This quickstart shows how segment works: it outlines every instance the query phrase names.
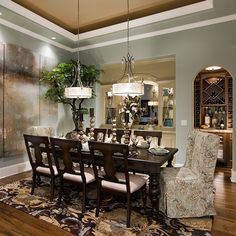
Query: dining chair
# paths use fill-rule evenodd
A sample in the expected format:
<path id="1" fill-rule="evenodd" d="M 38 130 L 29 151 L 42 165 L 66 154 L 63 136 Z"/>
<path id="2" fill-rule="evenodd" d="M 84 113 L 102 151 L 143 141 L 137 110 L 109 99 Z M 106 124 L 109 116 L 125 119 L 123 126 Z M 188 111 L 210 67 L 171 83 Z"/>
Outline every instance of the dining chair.
<path id="1" fill-rule="evenodd" d="M 161 144 L 162 135 L 162 131 L 152 131 L 138 130 L 134 130 L 133 134 L 137 136 L 141 136 L 145 139 L 144 140 L 149 136 L 152 137 L 156 137 L 158 139 L 157 142 L 158 146 L 162 145 Z"/>
<path id="2" fill-rule="evenodd" d="M 97 141 L 105 142 L 106 132 L 107 134 L 107 129 L 103 128 L 94 128 L 94 140 Z M 86 129 L 86 135 L 88 136 L 90 132 L 90 128 L 88 126 Z"/>
<path id="3" fill-rule="evenodd" d="M 84 213 L 86 208 L 86 202 L 87 186 L 95 181 L 95 176 L 92 168 L 88 167 L 85 167 L 82 158 L 81 154 L 81 150 L 82 146 L 80 141 L 76 140 L 53 138 L 51 136 L 50 141 L 51 145 L 53 154 L 60 178 L 60 191 L 59 195 L 58 202 L 61 203 L 62 195 L 64 191 L 64 182 L 69 182 L 81 186 L 83 195 L 82 202 L 82 213 Z M 75 162 L 78 164 L 77 166 L 73 163 Z"/>
<path id="4" fill-rule="evenodd" d="M 128 145 L 123 144 L 103 143 L 93 141 L 89 141 L 90 152 L 93 159 L 93 166 L 96 179 L 97 183 L 97 203 L 95 216 L 98 217 L 101 203 L 101 193 L 106 192 L 117 195 L 124 195 L 127 199 L 127 227 L 130 227 L 131 207 L 131 196 L 138 191 L 142 191 L 142 195 L 144 208 L 146 207 L 146 179 L 141 176 L 134 175 L 129 173 L 128 165 L 129 151 Z M 103 174 L 99 174 L 97 168 L 97 163 L 103 161 L 104 169 Z M 115 160 L 115 155 L 119 157 L 119 164 L 118 166 Z M 120 172 L 121 169 L 124 172 Z"/>
<path id="5" fill-rule="evenodd" d="M 173 218 L 198 217 L 215 215 L 214 202 L 214 187 L 213 183 L 214 179 L 214 174 L 218 152 L 218 148 L 220 141 L 220 137 L 216 135 L 198 131 L 192 131 L 187 140 L 186 161 L 184 167 L 162 167 L 160 174 L 160 188 L 161 192 L 159 202 L 159 207 L 161 211 L 165 213 L 168 217 Z"/>
<path id="6" fill-rule="evenodd" d="M 24 134 L 24 138 L 27 152 L 32 169 L 32 183 L 31 194 L 34 194 L 34 190 L 37 185 L 40 186 L 40 176 L 42 176 L 50 178 L 50 185 L 51 191 L 50 200 L 53 200 L 54 194 L 55 183 L 55 179 L 60 176 L 59 175 L 57 169 L 55 165 L 53 165 L 53 159 L 50 153 L 49 144 L 49 140 L 47 136 L 40 136 Z"/>
<path id="7" fill-rule="evenodd" d="M 116 132 L 116 138 L 118 143 L 122 143 L 122 139 L 125 134 L 124 131 L 126 130 L 122 129 L 117 129 Z M 112 129 L 108 129 L 108 135 L 109 137 L 112 133 Z M 129 129 L 126 131 L 129 133 L 127 133 L 130 137 L 131 133 L 131 130 Z"/>

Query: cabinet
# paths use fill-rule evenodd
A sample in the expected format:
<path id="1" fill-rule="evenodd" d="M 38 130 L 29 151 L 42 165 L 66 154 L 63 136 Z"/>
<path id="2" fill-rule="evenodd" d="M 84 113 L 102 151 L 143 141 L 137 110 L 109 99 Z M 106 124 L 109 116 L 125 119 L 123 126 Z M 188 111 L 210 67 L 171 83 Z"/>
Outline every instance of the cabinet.
<path id="1" fill-rule="evenodd" d="M 231 161 L 232 157 L 232 138 L 233 118 L 233 114 L 232 112 L 233 106 L 232 102 L 233 98 L 233 84 L 232 78 L 228 72 L 223 70 L 216 72 L 209 72 L 203 71 L 199 73 L 194 82 L 194 128 L 201 129 L 202 131 L 215 133 L 220 136 L 221 140 L 220 145 L 218 152 L 218 161 L 228 166 L 232 165 Z"/>
<path id="2" fill-rule="evenodd" d="M 226 72 L 223 74 L 215 74 L 217 75 L 212 74 L 208 75 L 204 74 L 199 74 L 194 82 L 194 127 L 199 128 L 202 126 L 206 125 L 205 117 L 209 116 L 210 123 L 208 128 L 223 129 L 229 129 L 233 128 L 232 98 L 233 94 L 232 81 L 232 77 Z"/>

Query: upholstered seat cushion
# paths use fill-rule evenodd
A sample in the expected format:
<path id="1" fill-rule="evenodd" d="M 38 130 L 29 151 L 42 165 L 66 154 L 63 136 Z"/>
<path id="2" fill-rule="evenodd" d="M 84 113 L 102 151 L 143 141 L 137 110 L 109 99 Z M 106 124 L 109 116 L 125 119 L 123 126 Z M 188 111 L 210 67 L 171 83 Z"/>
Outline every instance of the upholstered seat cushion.
<path id="1" fill-rule="evenodd" d="M 88 167 L 85 167 L 84 170 L 84 172 L 86 180 L 86 184 L 90 183 L 94 181 L 95 181 L 95 177 L 93 169 Z M 64 179 L 71 181 L 78 182 L 82 183 L 82 179 L 81 175 L 72 174 L 68 173 L 64 173 L 63 176 Z M 74 171 L 79 174 L 81 172 L 78 170 Z"/>
<path id="2" fill-rule="evenodd" d="M 51 173 L 49 167 L 45 167 L 39 166 L 36 168 L 36 172 L 46 174 L 51 175 Z M 56 166 L 52 166 L 54 171 L 54 175 L 58 175 L 58 172 Z"/>
<path id="3" fill-rule="evenodd" d="M 112 189 L 122 192 L 127 192 L 126 186 L 125 183 L 125 174 L 123 173 L 117 173 L 116 176 L 120 181 L 124 181 L 124 184 L 111 182 L 110 181 L 102 180 L 102 184 L 101 182 L 103 188 Z M 146 179 L 142 176 L 130 174 L 129 176 L 130 182 L 130 192 L 132 193 L 136 191 L 142 187 L 146 184 Z"/>

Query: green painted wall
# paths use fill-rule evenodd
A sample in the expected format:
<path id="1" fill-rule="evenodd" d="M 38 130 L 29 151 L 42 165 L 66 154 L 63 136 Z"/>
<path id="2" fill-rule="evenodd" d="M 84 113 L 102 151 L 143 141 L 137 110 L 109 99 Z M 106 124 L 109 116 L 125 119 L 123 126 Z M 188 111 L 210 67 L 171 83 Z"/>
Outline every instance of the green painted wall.
<path id="1" fill-rule="evenodd" d="M 234 79 L 236 76 L 235 58 L 236 54 L 236 21 L 229 21 L 231 22 L 217 24 L 213 25 L 155 37 L 133 41 L 130 44 L 132 53 L 136 60 L 141 60 L 146 59 L 163 57 L 171 55 L 175 55 L 176 59 L 176 143 L 179 150 L 177 156 L 177 163 L 183 164 L 185 160 L 185 156 L 186 138 L 188 133 L 193 127 L 192 118 L 193 120 L 193 108 L 192 104 L 193 98 L 193 81 L 198 73 L 207 66 L 212 65 L 220 65 L 229 71 Z M 116 45 L 109 46 L 83 51 L 80 54 L 84 63 L 96 64 L 101 65 L 121 62 L 122 56 L 126 54 L 126 44 L 118 44 Z M 187 126 L 181 126 L 181 120 L 187 120 Z M 236 135 L 234 134 L 234 147 L 235 145 Z M 234 91 L 236 91 L 236 83 L 234 83 Z M 234 96 L 234 104 L 236 104 L 236 96 Z M 234 150 L 234 160 L 236 160 L 236 154 Z M 236 124 L 236 120 L 234 115 L 234 124 Z M 234 170 L 236 170 L 236 166 L 234 166 Z M 97 116 L 100 114 L 97 111 Z"/>

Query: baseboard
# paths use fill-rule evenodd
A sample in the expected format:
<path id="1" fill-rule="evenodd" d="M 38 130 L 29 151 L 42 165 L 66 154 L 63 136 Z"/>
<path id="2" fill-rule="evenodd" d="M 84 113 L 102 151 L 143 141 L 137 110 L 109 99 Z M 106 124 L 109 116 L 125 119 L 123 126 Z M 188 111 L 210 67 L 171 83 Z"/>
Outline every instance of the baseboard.
<path id="1" fill-rule="evenodd" d="M 231 181 L 232 182 L 236 182 L 236 171 L 233 171 L 233 169 L 231 169 L 231 179 L 230 177 Z"/>
<path id="2" fill-rule="evenodd" d="M 31 166 L 29 161 L 25 162 L 9 166 L 3 167 L 0 168 L 0 179 L 6 177 L 17 174 L 27 171 L 31 169 Z"/>

